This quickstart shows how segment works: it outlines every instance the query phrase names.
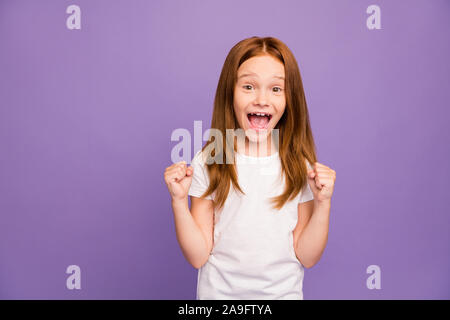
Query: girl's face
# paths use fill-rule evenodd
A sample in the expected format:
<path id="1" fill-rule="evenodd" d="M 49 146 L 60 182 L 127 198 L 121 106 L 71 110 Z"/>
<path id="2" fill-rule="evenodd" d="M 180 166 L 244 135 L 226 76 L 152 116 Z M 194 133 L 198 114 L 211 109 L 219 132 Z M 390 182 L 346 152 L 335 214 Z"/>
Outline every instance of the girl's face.
<path id="1" fill-rule="evenodd" d="M 253 57 L 242 63 L 237 72 L 237 82 L 234 91 L 234 111 L 239 125 L 246 133 L 249 140 L 253 142 L 261 142 L 266 140 L 282 116 L 286 106 L 285 87 L 285 72 L 284 65 L 277 59 L 269 55 Z"/>

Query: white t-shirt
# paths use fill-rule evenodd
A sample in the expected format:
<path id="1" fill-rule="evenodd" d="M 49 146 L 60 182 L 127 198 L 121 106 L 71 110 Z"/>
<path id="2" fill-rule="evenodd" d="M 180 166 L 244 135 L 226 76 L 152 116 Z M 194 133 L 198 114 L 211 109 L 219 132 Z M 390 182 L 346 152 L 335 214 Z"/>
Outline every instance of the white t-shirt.
<path id="1" fill-rule="evenodd" d="M 278 153 L 263 157 L 252 157 L 236 153 L 236 166 L 239 185 L 246 195 L 243 195 L 231 186 L 224 207 L 214 212 L 214 246 L 207 262 L 198 270 L 197 291 L 197 300 L 209 299 L 213 300 L 256 299 L 303 299 L 303 283 L 304 269 L 295 254 L 293 242 L 293 231 L 298 221 L 298 203 L 313 200 L 313 195 L 308 183 L 294 200 L 286 202 L 280 211 L 271 208 L 269 198 L 281 194 L 285 188 L 281 180 L 281 163 Z M 198 151 L 191 162 L 194 172 L 188 195 L 199 197 L 205 192 L 209 184 L 209 177 L 201 151 Z M 215 192 L 205 198 L 213 199 Z M 311 168 L 310 163 L 306 161 L 307 167 Z"/>

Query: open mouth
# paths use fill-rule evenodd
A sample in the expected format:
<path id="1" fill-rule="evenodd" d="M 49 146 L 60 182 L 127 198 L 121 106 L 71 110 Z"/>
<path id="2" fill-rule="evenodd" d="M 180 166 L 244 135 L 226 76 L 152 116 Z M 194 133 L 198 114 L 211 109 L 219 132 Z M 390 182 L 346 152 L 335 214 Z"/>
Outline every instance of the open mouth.
<path id="1" fill-rule="evenodd" d="M 257 113 L 248 113 L 247 115 L 248 121 L 249 119 L 250 127 L 253 129 L 267 129 L 272 116 L 271 114 L 264 112 L 259 112 Z"/>

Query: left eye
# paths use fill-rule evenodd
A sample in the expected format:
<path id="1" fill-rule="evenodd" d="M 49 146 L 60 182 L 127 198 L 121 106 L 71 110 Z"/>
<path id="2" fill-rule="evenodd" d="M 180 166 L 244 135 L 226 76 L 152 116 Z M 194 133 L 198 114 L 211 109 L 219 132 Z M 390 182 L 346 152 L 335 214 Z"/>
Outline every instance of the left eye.
<path id="1" fill-rule="evenodd" d="M 278 89 L 279 90 L 275 92 L 280 92 L 283 90 L 279 87 L 274 87 L 274 89 Z"/>

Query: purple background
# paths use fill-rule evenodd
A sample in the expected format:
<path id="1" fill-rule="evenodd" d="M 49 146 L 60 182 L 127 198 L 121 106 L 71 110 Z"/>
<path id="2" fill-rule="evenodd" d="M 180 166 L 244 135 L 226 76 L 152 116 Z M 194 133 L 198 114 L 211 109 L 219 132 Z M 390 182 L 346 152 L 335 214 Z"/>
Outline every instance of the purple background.
<path id="1" fill-rule="evenodd" d="M 168 191 L 163 179 L 164 169 L 171 164 L 172 131 L 183 127 L 193 133 L 194 120 L 203 120 L 203 130 L 209 128 L 215 91 L 224 59 L 235 42 L 251 36 L 276 36 L 288 45 L 299 62 L 320 162 L 337 171 L 327 248 L 317 266 L 305 270 L 304 299 L 450 299 L 449 179 L 450 175 L 449 150 L 450 1 L 198 1 L 60 1 L 0 1 L 0 11 L 0 299 L 195 299 L 197 272 L 184 258 L 177 242 Z M 67 290 L 65 269 L 72 263 L 81 267 L 81 290 Z M 81 7 L 81 30 L 66 29 L 66 8 L 73 3 Z M 380 5 L 382 30 L 368 30 L 366 8 L 372 4 Z M 381 290 L 368 290 L 366 268 L 373 264 L 381 267 Z"/>

